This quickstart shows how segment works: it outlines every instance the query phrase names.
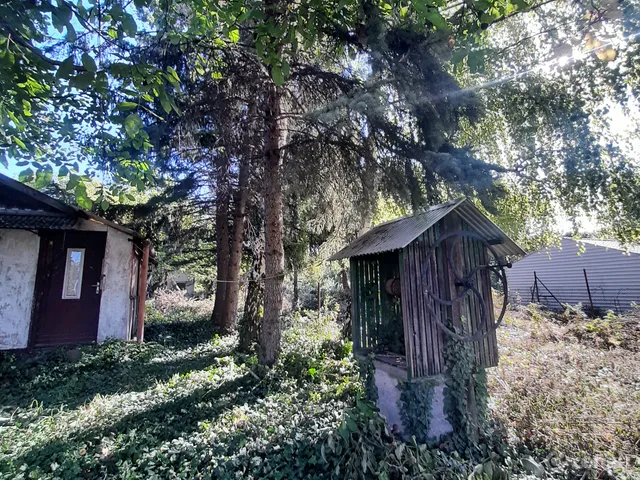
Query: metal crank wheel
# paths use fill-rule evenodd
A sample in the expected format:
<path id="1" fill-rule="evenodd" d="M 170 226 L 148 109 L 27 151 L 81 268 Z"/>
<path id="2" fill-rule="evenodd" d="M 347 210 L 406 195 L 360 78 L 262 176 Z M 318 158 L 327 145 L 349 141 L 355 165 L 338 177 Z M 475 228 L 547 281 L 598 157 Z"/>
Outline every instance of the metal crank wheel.
<path id="1" fill-rule="evenodd" d="M 443 299 L 436 295 L 431 289 L 427 289 L 426 293 L 433 301 L 442 306 L 451 306 L 463 302 L 468 294 L 475 295 L 480 305 L 480 317 L 475 319 L 475 334 L 468 336 L 459 334 L 448 327 L 436 313 L 430 302 L 426 302 L 430 314 L 442 331 L 453 339 L 463 342 L 476 342 L 481 341 L 495 331 L 501 324 L 505 315 L 508 302 L 508 288 L 505 267 L 511 267 L 510 263 L 503 264 L 499 262 L 499 257 L 493 246 L 482 237 L 474 232 L 466 231 L 449 232 L 439 238 L 437 242 L 433 244 L 427 253 L 428 260 L 435 259 L 435 250 L 450 238 L 454 240 L 448 244 L 448 258 L 449 272 L 453 274 L 456 287 L 464 288 L 454 299 L 450 300 Z M 503 304 L 498 319 L 490 325 L 487 320 L 487 316 L 485 300 L 477 287 L 475 280 L 476 274 L 483 270 L 495 273 L 503 287 Z M 467 273 L 457 271 L 454 260 L 454 256 L 457 246 L 463 237 L 467 237 L 480 241 L 493 257 L 493 263 L 488 261 L 486 265 L 479 265 L 473 268 Z"/>

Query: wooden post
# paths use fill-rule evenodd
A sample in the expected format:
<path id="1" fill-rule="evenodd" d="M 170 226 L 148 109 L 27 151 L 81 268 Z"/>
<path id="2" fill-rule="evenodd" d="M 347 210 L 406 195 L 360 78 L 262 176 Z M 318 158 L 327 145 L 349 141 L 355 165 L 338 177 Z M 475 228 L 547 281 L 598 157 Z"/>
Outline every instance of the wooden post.
<path id="1" fill-rule="evenodd" d="M 137 322 L 137 342 L 142 344 L 144 337 L 144 322 L 145 306 L 147 287 L 147 279 L 150 247 L 150 243 L 145 240 L 143 248 L 142 258 L 142 262 L 140 267 L 138 283 L 138 299 Z"/>
<path id="2" fill-rule="evenodd" d="M 534 291 L 537 298 L 537 303 L 540 304 L 539 288 L 538 285 L 537 274 L 534 270 Z M 533 297 L 533 293 L 532 296 Z M 532 299 L 533 302 L 533 298 Z"/>
<path id="3" fill-rule="evenodd" d="M 594 307 L 592 297 L 590 290 L 587 274 L 586 269 L 583 269 L 584 276 L 588 295 L 591 309 L 591 313 L 593 316 L 594 312 Z"/>

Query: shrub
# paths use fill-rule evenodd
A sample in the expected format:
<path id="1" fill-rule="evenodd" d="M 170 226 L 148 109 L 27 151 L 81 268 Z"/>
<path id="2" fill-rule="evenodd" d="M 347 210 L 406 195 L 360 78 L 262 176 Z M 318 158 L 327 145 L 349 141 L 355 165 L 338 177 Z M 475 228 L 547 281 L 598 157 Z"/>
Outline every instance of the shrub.
<path id="1" fill-rule="evenodd" d="M 210 316 L 213 310 L 214 303 L 212 299 L 203 300 L 185 296 L 185 291 L 179 290 L 158 290 L 155 294 L 153 299 L 149 303 L 151 317 L 156 320 L 170 320 L 182 315 L 200 318 Z"/>

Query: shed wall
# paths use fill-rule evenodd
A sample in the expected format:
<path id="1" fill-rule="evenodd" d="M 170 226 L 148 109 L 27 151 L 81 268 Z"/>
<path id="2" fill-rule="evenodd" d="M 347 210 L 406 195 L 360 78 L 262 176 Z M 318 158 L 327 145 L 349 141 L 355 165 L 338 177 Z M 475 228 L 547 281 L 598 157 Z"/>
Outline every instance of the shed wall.
<path id="1" fill-rule="evenodd" d="M 0 230 L 0 349 L 19 349 L 28 347 L 29 332 L 32 310 L 40 240 L 39 236 L 29 231 L 8 229 L 9 230 Z"/>
<path id="2" fill-rule="evenodd" d="M 108 338 L 113 338 L 123 340 L 129 340 L 131 331 L 130 318 L 131 301 L 130 296 L 132 270 L 135 259 L 133 252 L 132 238 L 126 234 L 109 227 L 108 231 L 105 255 L 103 266 L 103 287 L 100 310 L 97 341 L 101 342 Z"/>
<path id="3" fill-rule="evenodd" d="M 640 255 L 632 253 L 628 255 L 619 250 L 584 244 L 585 251 L 580 254 L 580 248 L 573 239 L 562 239 L 561 248 L 546 249 L 532 254 L 515 263 L 512 268 L 507 270 L 511 302 L 531 303 L 535 271 L 539 278 L 558 299 L 561 303 L 590 305 L 583 271 L 586 270 L 593 301 L 595 308 L 610 309 L 621 311 L 630 309 L 632 302 L 640 303 Z M 540 301 L 553 309 L 561 307 L 540 284 Z"/>

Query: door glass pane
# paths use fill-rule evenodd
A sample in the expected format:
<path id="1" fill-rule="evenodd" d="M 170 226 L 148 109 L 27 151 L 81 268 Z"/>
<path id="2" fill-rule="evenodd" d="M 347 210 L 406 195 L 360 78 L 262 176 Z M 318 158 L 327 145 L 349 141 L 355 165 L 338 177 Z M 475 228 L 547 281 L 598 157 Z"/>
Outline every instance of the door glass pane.
<path id="1" fill-rule="evenodd" d="M 67 252 L 62 298 L 65 299 L 79 299 L 81 295 L 82 280 L 85 249 L 69 248 Z"/>

